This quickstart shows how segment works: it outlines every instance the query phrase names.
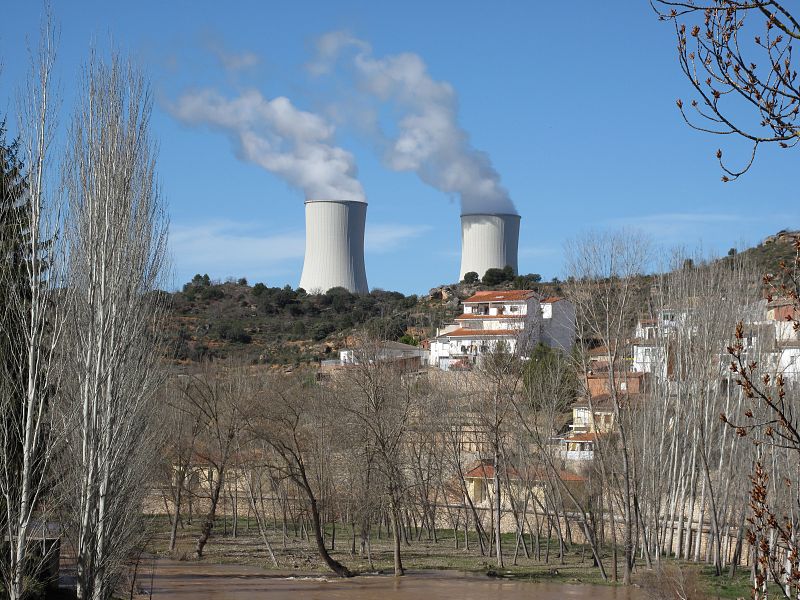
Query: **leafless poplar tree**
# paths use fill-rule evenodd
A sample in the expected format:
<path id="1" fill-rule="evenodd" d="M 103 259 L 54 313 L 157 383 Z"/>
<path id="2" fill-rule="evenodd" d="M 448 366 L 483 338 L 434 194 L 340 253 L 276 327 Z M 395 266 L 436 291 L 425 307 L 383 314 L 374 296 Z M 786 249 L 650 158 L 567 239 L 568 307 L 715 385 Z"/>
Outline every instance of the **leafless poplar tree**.
<path id="1" fill-rule="evenodd" d="M 7 166 L 13 169 L 24 166 L 28 169 L 23 181 L 21 172 L 2 182 L 1 189 L 11 193 L 0 202 L 3 225 L 0 230 L 0 247 L 4 252 L 0 278 L 2 289 L 2 323 L 0 341 L 3 351 L 0 391 L 0 492 L 2 496 L 1 533 L 11 545 L 0 558 L 4 589 L 12 599 L 24 597 L 30 582 L 29 577 L 46 557 L 32 552 L 32 546 L 47 528 L 54 504 L 51 500 L 52 485 L 51 464 L 63 441 L 64 427 L 54 416 L 53 405 L 60 400 L 61 372 L 56 350 L 64 330 L 65 302 L 69 292 L 63 288 L 65 262 L 59 198 L 50 190 L 55 114 L 58 103 L 54 98 L 52 76 L 55 58 L 55 31 L 48 14 L 41 29 L 38 52 L 33 53 L 34 60 L 26 87 L 19 94 L 18 128 L 22 154 L 20 163 Z M 5 168 L 0 170 L 0 177 L 10 177 Z"/>
<path id="2" fill-rule="evenodd" d="M 68 395 L 75 411 L 69 448 L 63 453 L 69 524 L 77 558 L 77 597 L 104 600 L 113 594 L 126 570 L 126 561 L 143 528 L 138 525 L 149 472 L 161 445 L 156 391 L 162 380 L 158 335 L 165 307 L 164 296 L 157 291 L 166 267 L 166 217 L 156 181 L 154 146 L 149 132 L 151 99 L 144 77 L 131 65 L 115 54 L 107 64 L 93 53 L 85 70 L 78 107 L 71 123 L 64 181 L 69 203 L 69 284 L 73 292 L 69 306 L 69 334 L 62 349 L 68 358 L 71 383 Z"/>
<path id="3" fill-rule="evenodd" d="M 502 496 L 501 481 L 505 475 L 505 459 L 509 422 L 513 414 L 514 399 L 519 390 L 521 382 L 521 364 L 518 356 L 504 344 L 500 343 L 484 355 L 477 369 L 470 400 L 473 417 L 481 428 L 491 449 L 494 469 L 493 486 L 493 514 L 496 564 L 500 568 L 504 567 L 501 530 L 502 514 Z"/>
<path id="4" fill-rule="evenodd" d="M 161 482 L 166 511 L 171 521 L 169 544 L 169 552 L 175 552 L 178 526 L 183 522 L 182 511 L 186 495 L 189 491 L 189 481 L 194 471 L 198 438 L 205 421 L 197 411 L 188 410 L 184 391 L 178 378 L 168 380 L 163 393 L 165 406 L 164 415 L 164 425 L 169 434 L 165 439 L 164 452 L 161 463 Z"/>
<path id="5" fill-rule="evenodd" d="M 607 575 L 602 561 L 600 543 L 595 527 L 595 520 L 590 503 L 591 499 L 588 494 L 582 497 L 575 493 L 561 478 L 561 460 L 550 445 L 550 441 L 557 432 L 564 412 L 575 398 L 577 383 L 574 376 L 574 364 L 571 358 L 558 351 L 534 352 L 526 368 L 522 393 L 514 402 L 517 423 L 526 434 L 525 439 L 532 446 L 531 453 L 539 459 L 532 462 L 533 455 L 528 459 L 537 472 L 545 475 L 566 501 L 566 505 L 579 514 L 582 529 L 602 578 L 607 581 Z"/>
<path id="6" fill-rule="evenodd" d="M 753 599 L 765 600 L 769 597 L 768 581 L 775 581 L 785 598 L 796 598 L 800 592 L 800 543 L 797 532 L 800 524 L 797 508 L 800 503 L 797 474 L 800 469 L 800 425 L 797 418 L 797 387 L 789 385 L 781 372 L 754 359 L 751 355 L 744 323 L 738 323 L 733 342 L 728 348 L 731 371 L 747 402 L 747 408 L 742 415 L 722 414 L 720 418 L 734 429 L 738 438 L 750 441 L 755 449 L 755 463 L 751 477 L 749 526 L 746 539 L 753 549 Z M 800 242 L 795 241 L 795 260 L 781 265 L 778 273 L 766 275 L 763 280 L 768 291 L 768 301 L 778 297 L 789 302 L 785 319 L 796 337 L 800 334 Z"/>
<path id="7" fill-rule="evenodd" d="M 566 288 L 568 298 L 575 304 L 578 336 L 582 341 L 593 339 L 606 349 L 606 359 L 608 367 L 608 389 L 615 415 L 615 421 L 620 438 L 618 448 L 621 460 L 621 488 L 617 497 L 622 509 L 625 525 L 623 545 L 625 554 L 624 583 L 630 584 L 635 557 L 635 515 L 638 492 L 628 431 L 622 418 L 626 395 L 619 371 L 627 345 L 627 341 L 635 323 L 637 310 L 642 297 L 642 279 L 648 260 L 648 241 L 634 232 L 614 233 L 590 233 L 567 248 L 567 258 L 570 280 Z M 591 395 L 588 395 L 590 413 L 594 414 Z M 582 370 L 586 375 L 589 371 L 588 364 L 584 364 Z"/>

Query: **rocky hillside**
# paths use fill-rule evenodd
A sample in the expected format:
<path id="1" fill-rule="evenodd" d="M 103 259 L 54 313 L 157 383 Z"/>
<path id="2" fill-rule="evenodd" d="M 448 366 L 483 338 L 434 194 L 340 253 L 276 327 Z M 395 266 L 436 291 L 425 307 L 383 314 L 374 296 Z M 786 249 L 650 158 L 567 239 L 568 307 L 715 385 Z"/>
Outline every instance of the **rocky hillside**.
<path id="1" fill-rule="evenodd" d="M 356 331 L 364 328 L 385 338 L 415 344 L 433 335 L 437 328 L 461 312 L 461 301 L 480 290 L 534 289 L 546 296 L 563 294 L 559 280 L 543 283 L 538 275 L 514 276 L 497 269 L 491 286 L 480 282 L 445 285 L 431 289 L 424 297 L 375 289 L 368 295 L 354 295 L 341 288 L 335 288 L 322 295 L 308 295 L 302 290 L 268 287 L 260 283 L 250 286 L 246 280 L 215 282 L 200 274 L 172 296 L 172 310 L 168 326 L 167 357 L 177 364 L 187 364 L 207 358 L 231 359 L 249 364 L 295 365 L 334 357 Z M 753 248 L 741 251 L 741 255 L 751 259 L 762 273 L 775 272 L 780 261 L 790 262 L 796 254 L 795 243 L 800 237 L 799 231 L 782 231 Z M 728 260 L 737 252 L 733 249 L 723 260 Z"/>
<path id="2" fill-rule="evenodd" d="M 302 290 L 268 287 L 260 283 L 250 286 L 246 280 L 218 282 L 199 275 L 172 296 L 172 309 L 168 327 L 167 357 L 178 364 L 195 362 L 207 358 L 231 359 L 251 364 L 295 365 L 335 357 L 355 331 L 364 328 L 385 338 L 415 344 L 434 334 L 437 327 L 461 312 L 460 302 L 480 289 L 507 289 L 523 285 L 538 287 L 545 294 L 557 289 L 557 283 L 543 284 L 520 277 L 489 286 L 478 283 L 440 286 L 421 297 L 376 289 L 367 295 L 354 295 L 339 287 L 320 295 L 308 295 Z"/>

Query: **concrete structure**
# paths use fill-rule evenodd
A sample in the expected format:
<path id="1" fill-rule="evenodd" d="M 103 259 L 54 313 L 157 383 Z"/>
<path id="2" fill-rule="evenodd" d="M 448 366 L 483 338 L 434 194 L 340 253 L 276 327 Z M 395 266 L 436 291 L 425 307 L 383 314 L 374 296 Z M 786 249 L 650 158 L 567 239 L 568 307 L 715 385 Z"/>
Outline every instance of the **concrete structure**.
<path id="1" fill-rule="evenodd" d="M 385 341 L 380 343 L 378 347 L 374 348 L 369 354 L 368 359 L 380 361 L 391 362 L 408 359 L 417 359 L 411 363 L 415 362 L 418 368 L 428 363 L 429 351 L 421 347 L 394 341 Z M 360 356 L 358 350 L 352 349 L 342 349 L 339 353 L 339 363 L 342 365 L 351 365 L 358 364 Z"/>
<path id="2" fill-rule="evenodd" d="M 353 293 L 369 293 L 364 262 L 364 237 L 367 206 L 366 202 L 337 200 L 307 200 L 305 204 L 306 216 L 306 236 L 304 264 L 299 286 L 309 293 L 323 293 L 334 287 L 342 287 Z"/>
<path id="3" fill-rule="evenodd" d="M 574 305 L 569 301 L 561 297 L 553 296 L 542 299 L 540 303 L 542 317 L 541 322 L 541 342 L 550 347 L 567 352 L 571 351 L 575 341 L 575 312 Z"/>
<path id="4" fill-rule="evenodd" d="M 462 232 L 462 257 L 459 281 L 463 280 L 465 273 L 474 272 L 481 278 L 489 268 L 503 268 L 509 264 L 517 274 L 518 270 L 518 244 L 519 238 L 520 216 L 515 214 L 465 214 L 461 216 Z"/>

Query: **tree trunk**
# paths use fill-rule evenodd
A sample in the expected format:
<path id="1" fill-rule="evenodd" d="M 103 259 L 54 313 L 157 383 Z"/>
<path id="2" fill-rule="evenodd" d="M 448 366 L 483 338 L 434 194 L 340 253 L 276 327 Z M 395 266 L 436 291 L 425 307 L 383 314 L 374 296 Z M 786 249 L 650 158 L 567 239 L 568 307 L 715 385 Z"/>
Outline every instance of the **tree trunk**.
<path id="1" fill-rule="evenodd" d="M 224 471 L 221 467 L 217 477 L 216 483 L 212 483 L 212 488 L 211 503 L 209 511 L 206 516 L 201 527 L 201 532 L 196 544 L 195 555 L 197 559 L 202 559 L 204 547 L 207 543 L 213 528 L 217 507 L 219 501 L 221 489 L 224 481 Z"/>
<path id="2" fill-rule="evenodd" d="M 352 577 L 353 575 L 346 567 L 331 557 L 326 546 L 322 533 L 322 527 L 316 499 L 310 489 L 306 488 L 312 519 L 312 527 L 318 552 L 326 565 L 340 577 Z"/>

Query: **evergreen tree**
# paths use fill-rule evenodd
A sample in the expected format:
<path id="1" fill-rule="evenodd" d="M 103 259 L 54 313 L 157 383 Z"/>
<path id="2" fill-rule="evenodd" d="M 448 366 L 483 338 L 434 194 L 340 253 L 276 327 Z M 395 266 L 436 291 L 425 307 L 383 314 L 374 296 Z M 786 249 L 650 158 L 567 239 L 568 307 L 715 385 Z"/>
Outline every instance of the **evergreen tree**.
<path id="1" fill-rule="evenodd" d="M 0 255 L 2 259 L 0 263 L 0 366 L 3 375 L 0 380 L 2 404 L 5 408 L 1 417 L 4 431 L 1 439 L 5 447 L 3 451 L 7 462 L 3 467 L 13 473 L 18 471 L 21 455 L 17 432 L 19 425 L 18 412 L 20 405 L 20 395 L 27 377 L 27 362 L 21 359 L 25 333 L 23 308 L 30 298 L 30 292 L 26 284 L 27 236 L 30 228 L 27 192 L 27 181 L 22 162 L 19 156 L 19 140 L 8 142 L 6 123 L 4 119 L 0 124 Z"/>

